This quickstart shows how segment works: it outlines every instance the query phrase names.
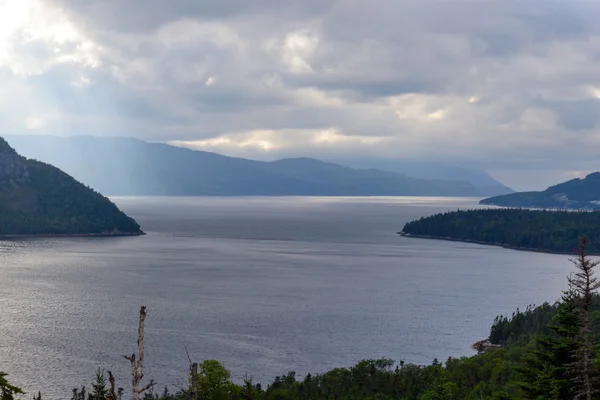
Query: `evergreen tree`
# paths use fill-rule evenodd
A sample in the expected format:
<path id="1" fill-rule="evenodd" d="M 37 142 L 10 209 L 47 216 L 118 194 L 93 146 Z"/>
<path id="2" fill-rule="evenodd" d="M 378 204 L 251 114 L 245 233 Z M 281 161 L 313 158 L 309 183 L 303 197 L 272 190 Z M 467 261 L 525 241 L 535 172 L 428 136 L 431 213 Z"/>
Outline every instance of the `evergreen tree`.
<path id="1" fill-rule="evenodd" d="M 7 374 L 0 371 L 0 400 L 14 400 L 14 396 L 17 394 L 23 394 L 23 392 L 20 388 L 10 384 L 6 378 Z"/>
<path id="2" fill-rule="evenodd" d="M 595 292 L 600 287 L 600 283 L 593 275 L 593 269 L 600 263 L 590 259 L 586 252 L 587 238 L 583 237 L 580 241 L 576 259 L 572 260 L 577 271 L 568 278 L 569 290 L 563 294 L 560 304 L 550 326 L 551 333 L 536 338 L 523 359 L 523 365 L 519 368 L 523 378 L 520 384 L 527 398 L 540 400 L 545 399 L 556 399 L 583 398 L 591 400 L 598 391 L 598 368 L 595 358 L 596 351 L 594 331 L 592 325 L 592 309 Z"/>
<path id="3" fill-rule="evenodd" d="M 108 397 L 108 390 L 106 384 L 106 380 L 104 374 L 104 370 L 98 369 L 96 376 L 96 381 L 92 385 L 93 390 L 91 394 L 91 400 L 103 400 Z"/>
<path id="4" fill-rule="evenodd" d="M 569 283 L 574 290 L 578 306 L 577 310 L 581 322 L 577 336 L 577 347 L 575 353 L 575 361 L 571 366 L 570 370 L 574 387 L 575 399 L 583 399 L 590 400 L 600 392 L 597 379 L 598 373 L 598 366 L 595 359 L 596 349 L 595 337 L 592 325 L 592 305 L 595 293 L 600 286 L 600 282 L 594 275 L 594 269 L 600 262 L 590 259 L 586 251 L 587 237 L 583 237 L 580 242 L 577 258 L 572 261 L 578 271 L 569 278 Z"/>
<path id="5" fill-rule="evenodd" d="M 519 384 L 527 398 L 540 400 L 545 399 L 565 399 L 572 398 L 573 387 L 569 368 L 575 361 L 575 356 L 578 345 L 577 336 L 582 326 L 577 299 L 573 290 L 568 290 L 562 295 L 561 302 L 549 327 L 551 333 L 537 336 L 529 347 L 523 359 L 523 365 L 517 369 L 522 373 L 522 380 Z"/>

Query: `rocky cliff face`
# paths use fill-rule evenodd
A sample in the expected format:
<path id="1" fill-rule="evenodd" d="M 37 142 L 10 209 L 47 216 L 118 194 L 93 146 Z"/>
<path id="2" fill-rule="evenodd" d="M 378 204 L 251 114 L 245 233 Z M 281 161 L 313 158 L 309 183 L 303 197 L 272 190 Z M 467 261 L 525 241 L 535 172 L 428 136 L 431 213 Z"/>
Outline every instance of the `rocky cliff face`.
<path id="1" fill-rule="evenodd" d="M 13 183 L 14 186 L 28 181 L 29 177 L 29 173 L 27 167 L 25 158 L 19 155 L 4 139 L 0 138 L 0 181 Z"/>

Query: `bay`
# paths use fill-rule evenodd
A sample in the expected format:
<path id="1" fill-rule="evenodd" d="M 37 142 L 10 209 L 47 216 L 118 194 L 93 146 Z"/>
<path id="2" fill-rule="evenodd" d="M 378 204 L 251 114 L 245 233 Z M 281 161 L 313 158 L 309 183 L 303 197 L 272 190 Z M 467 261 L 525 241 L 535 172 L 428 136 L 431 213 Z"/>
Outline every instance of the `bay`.
<path id="1" fill-rule="evenodd" d="M 47 399 L 69 397 L 72 387 L 90 384 L 98 367 L 113 370 L 119 386 L 129 387 L 128 362 L 120 355 L 134 352 L 139 305 L 148 306 L 146 337 L 146 376 L 173 389 L 185 386 L 188 351 L 195 360 L 218 359 L 230 370 L 235 381 L 248 377 L 267 385 L 274 377 L 295 369 L 299 376 L 354 364 L 361 359 L 384 357 L 416 363 L 472 354 L 471 343 L 486 337 L 495 316 L 558 298 L 571 268 L 567 256 L 524 252 L 473 244 L 398 237 L 397 233 L 407 221 L 442 211 L 477 207 L 477 199 L 400 197 L 332 198 L 199 197 L 195 198 L 113 198 L 122 209 L 138 220 L 148 235 L 140 237 L 38 239 L 0 242 L 0 368 L 29 392 L 41 390 Z"/>

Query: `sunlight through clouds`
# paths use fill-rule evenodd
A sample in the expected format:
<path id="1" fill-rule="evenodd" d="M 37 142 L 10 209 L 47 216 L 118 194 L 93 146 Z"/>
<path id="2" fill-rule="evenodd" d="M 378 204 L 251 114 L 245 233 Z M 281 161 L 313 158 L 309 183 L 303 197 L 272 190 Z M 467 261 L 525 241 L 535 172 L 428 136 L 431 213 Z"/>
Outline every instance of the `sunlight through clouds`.
<path id="1" fill-rule="evenodd" d="M 313 146 L 326 148 L 331 147 L 339 147 L 361 145 L 372 145 L 379 144 L 385 141 L 385 137 L 350 136 L 342 134 L 336 127 L 322 130 L 259 130 L 247 132 L 238 132 L 198 141 L 172 141 L 171 144 L 188 148 L 242 155 L 249 150 L 256 149 L 266 152 L 277 150 L 288 150 L 300 147 L 305 148 Z"/>
<path id="2" fill-rule="evenodd" d="M 44 122 L 36 131 L 68 135 L 86 133 L 110 136 L 124 134 L 151 141 L 168 142 L 255 158 L 286 156 L 317 156 L 334 159 L 363 156 L 400 159 L 413 156 L 488 169 L 517 168 L 506 160 L 516 156 L 526 168 L 556 169 L 559 162 L 569 171 L 598 168 L 594 145 L 600 142 L 600 27 L 600 3 L 556 1 L 542 8 L 534 4 L 489 0 L 484 8 L 476 2 L 423 0 L 417 1 L 381 0 L 377 7 L 368 2 L 338 0 L 295 2 L 202 2 L 186 0 L 140 2 L 135 0 L 0 0 L 0 102 L 5 131 L 26 134 L 31 128 L 27 118 L 43 116 Z"/>
<path id="3" fill-rule="evenodd" d="M 80 32 L 60 9 L 51 7 L 40 0 L 4 0 L 0 5 L 0 67 L 7 68 L 16 75 L 31 75 L 42 74 L 54 65 L 64 63 L 76 64 L 87 67 L 97 67 L 100 61 L 97 53 L 98 47 Z"/>

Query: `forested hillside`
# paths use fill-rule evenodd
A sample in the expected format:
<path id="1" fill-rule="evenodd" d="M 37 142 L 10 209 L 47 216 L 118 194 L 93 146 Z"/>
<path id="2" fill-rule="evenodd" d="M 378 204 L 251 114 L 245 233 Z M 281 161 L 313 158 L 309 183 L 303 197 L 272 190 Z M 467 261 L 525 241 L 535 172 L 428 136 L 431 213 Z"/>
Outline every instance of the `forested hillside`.
<path id="1" fill-rule="evenodd" d="M 595 254 L 600 254 L 600 212 L 586 212 L 552 211 L 517 209 L 480 209 L 476 210 L 461 210 L 438 214 L 407 223 L 400 233 L 407 236 L 457 240 L 510 247 L 522 249 L 572 254 L 578 238 L 585 235 L 589 238 L 588 251 Z"/>
<path id="2" fill-rule="evenodd" d="M 593 172 L 582 179 L 578 178 L 552 186 L 541 192 L 535 191 L 514 193 L 497 196 L 481 200 L 480 204 L 494 205 L 508 207 L 522 207 L 535 208 L 558 209 L 589 210 L 600 209 L 600 172 Z"/>
<path id="3" fill-rule="evenodd" d="M 73 178 L 53 166 L 34 160 L 28 160 L 17 153 L 0 137 L 0 235 L 136 235 L 142 233 L 137 222 L 123 213 L 107 198 L 78 182 Z"/>

